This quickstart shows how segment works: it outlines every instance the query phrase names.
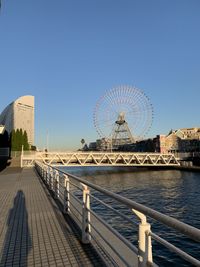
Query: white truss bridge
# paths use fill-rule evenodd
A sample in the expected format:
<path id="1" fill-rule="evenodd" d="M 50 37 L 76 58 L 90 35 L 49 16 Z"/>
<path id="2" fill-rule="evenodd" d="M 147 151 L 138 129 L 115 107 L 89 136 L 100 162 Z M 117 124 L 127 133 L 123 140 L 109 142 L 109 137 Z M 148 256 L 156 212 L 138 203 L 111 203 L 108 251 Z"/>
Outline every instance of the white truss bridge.
<path id="1" fill-rule="evenodd" d="M 35 165 L 35 161 L 40 161 L 44 163 L 50 164 L 52 166 L 109 166 L 159 166 L 157 167 L 164 166 L 179 166 L 180 164 L 178 159 L 172 154 L 150 153 L 143 153 L 121 152 L 58 152 L 47 152 L 49 153 L 41 152 L 33 153 L 22 153 L 21 158 L 21 167 L 31 167 Z"/>

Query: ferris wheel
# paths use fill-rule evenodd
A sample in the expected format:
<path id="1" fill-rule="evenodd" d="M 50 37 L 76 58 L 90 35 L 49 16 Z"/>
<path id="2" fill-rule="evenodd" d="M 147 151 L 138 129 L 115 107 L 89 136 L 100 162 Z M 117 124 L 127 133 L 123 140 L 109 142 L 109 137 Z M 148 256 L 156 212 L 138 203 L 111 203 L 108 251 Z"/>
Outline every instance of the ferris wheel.
<path id="1" fill-rule="evenodd" d="M 120 86 L 106 92 L 106 94 L 102 96 L 96 104 L 93 116 L 94 124 L 97 132 L 101 138 L 112 139 L 112 142 L 118 145 L 133 143 L 144 138 L 150 128 L 152 124 L 153 116 L 153 107 L 149 99 L 142 90 L 134 87 L 128 86 Z"/>

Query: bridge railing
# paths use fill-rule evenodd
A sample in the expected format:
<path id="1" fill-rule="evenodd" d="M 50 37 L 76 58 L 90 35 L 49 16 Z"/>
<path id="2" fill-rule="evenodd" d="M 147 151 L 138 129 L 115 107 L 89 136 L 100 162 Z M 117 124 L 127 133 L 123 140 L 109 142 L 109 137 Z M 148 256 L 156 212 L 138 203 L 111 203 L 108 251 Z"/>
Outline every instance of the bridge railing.
<path id="1" fill-rule="evenodd" d="M 124 266 L 137 266 L 141 267 L 148 266 L 157 266 L 153 261 L 152 250 L 152 239 L 161 244 L 195 266 L 200 266 L 200 261 L 156 234 L 151 230 L 151 226 L 147 221 L 147 216 L 171 228 L 195 241 L 200 242 L 200 230 L 177 220 L 154 210 L 131 200 L 102 188 L 101 187 L 76 176 L 67 173 L 49 165 L 40 162 L 36 162 L 36 169 L 49 189 L 53 191 L 55 196 L 63 205 L 63 212 L 69 214 L 74 220 L 80 228 L 82 232 L 82 242 L 87 243 L 91 242 L 104 251 L 107 260 L 111 262 L 113 265 Z M 91 206 L 91 199 L 103 205 L 110 210 L 110 212 L 115 213 L 118 218 L 122 218 L 124 221 L 123 227 L 128 224 L 133 227 L 137 226 L 138 247 L 135 246 L 130 242 L 108 223 L 97 214 Z M 125 205 L 127 209 L 133 212 L 139 220 L 139 224 L 104 201 L 97 196 L 99 193 L 116 201 L 121 205 Z M 77 194 L 78 189 L 82 194 Z"/>
<path id="2" fill-rule="evenodd" d="M 52 166 L 179 166 L 180 164 L 177 158 L 173 154 L 151 153 L 146 153 L 124 152 L 93 152 L 89 151 L 89 152 L 76 151 L 74 152 L 36 152 L 31 154 L 24 152 L 21 155 L 21 167 L 29 167 L 34 166 L 35 161 L 39 160 L 43 162 Z"/>

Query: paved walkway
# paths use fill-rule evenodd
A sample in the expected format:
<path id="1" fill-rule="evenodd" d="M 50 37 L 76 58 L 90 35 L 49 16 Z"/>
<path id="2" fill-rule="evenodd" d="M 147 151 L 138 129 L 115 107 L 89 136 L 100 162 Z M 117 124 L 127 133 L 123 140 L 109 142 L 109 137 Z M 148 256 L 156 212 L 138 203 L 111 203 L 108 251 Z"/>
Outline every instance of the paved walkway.
<path id="1" fill-rule="evenodd" d="M 81 245 L 79 234 L 70 225 L 70 220 L 67 222 L 50 195 L 43 185 L 33 169 L 8 168 L 0 173 L 0 267 L 11 266 L 43 266 L 104 266 L 104 265 L 97 253 L 92 249 L 90 245 Z"/>

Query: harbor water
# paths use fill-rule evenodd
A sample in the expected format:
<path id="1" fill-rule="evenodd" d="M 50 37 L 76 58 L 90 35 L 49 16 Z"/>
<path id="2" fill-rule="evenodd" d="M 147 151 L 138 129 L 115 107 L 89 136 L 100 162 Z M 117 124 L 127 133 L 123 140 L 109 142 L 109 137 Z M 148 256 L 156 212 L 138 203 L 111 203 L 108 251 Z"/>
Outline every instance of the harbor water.
<path id="1" fill-rule="evenodd" d="M 81 168 L 77 167 L 75 168 L 64 168 L 64 170 L 70 173 L 86 179 L 91 182 L 125 197 L 154 209 L 188 224 L 200 229 L 200 173 L 174 170 L 153 170 L 131 169 L 127 169 L 123 172 L 122 169 L 112 168 L 95 168 L 87 167 Z M 200 258 L 200 244 L 194 242 L 163 225 L 148 218 L 152 226 L 152 231 L 198 259 Z M 95 211 L 100 215 L 129 240 L 137 246 L 137 228 L 129 224 L 124 222 L 124 218 L 121 222 L 119 216 L 113 214 L 103 206 L 94 202 L 91 204 Z M 192 266 L 161 245 L 153 241 L 153 253 L 154 261 L 160 266 Z M 137 221 L 132 212 L 125 207 L 119 206 L 112 200 L 107 199 L 99 193 L 98 197 L 130 217 Z"/>

